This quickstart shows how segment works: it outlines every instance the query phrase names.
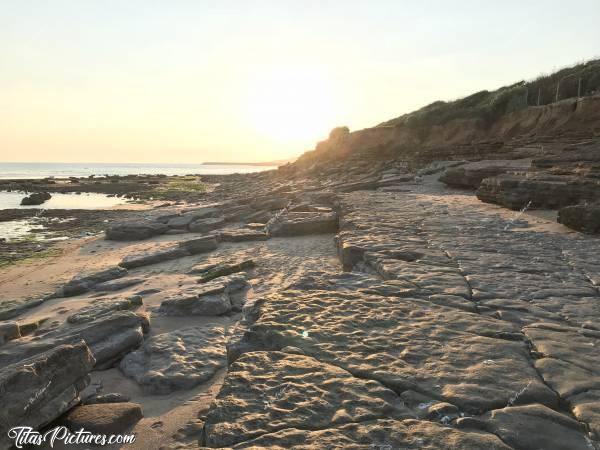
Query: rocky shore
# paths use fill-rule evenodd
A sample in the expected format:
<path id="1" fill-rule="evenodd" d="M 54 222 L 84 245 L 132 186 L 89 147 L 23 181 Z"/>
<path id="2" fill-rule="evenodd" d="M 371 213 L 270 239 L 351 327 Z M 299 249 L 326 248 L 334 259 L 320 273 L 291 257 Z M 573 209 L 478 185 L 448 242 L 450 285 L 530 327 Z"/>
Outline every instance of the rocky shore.
<path id="1" fill-rule="evenodd" d="M 4 187 L 35 192 L 89 191 L 131 196 L 145 203 L 138 208 L 101 211 L 44 211 L 60 220 L 49 222 L 45 232 L 70 230 L 69 239 L 47 248 L 61 249 L 53 258 L 4 266 L 0 271 L 0 450 L 12 446 L 7 430 L 20 425 L 43 431 L 59 425 L 106 434 L 134 433 L 136 443 L 103 447 L 136 449 L 257 448 L 600 450 L 600 265 L 596 232 L 600 229 L 598 171 L 600 141 L 595 126 L 596 96 L 568 108 L 557 104 L 518 113 L 519 120 L 538 117 L 517 134 L 510 115 L 496 124 L 496 142 L 489 131 L 451 145 L 431 136 L 403 153 L 406 124 L 388 124 L 354 133 L 340 127 L 314 151 L 275 171 L 212 177 L 129 177 L 82 180 L 7 182 Z M 2 220 L 29 218 L 37 211 L 4 210 Z"/>
<path id="2" fill-rule="evenodd" d="M 398 161 L 379 162 L 354 160 L 308 168 L 286 167 L 274 172 L 225 177 L 197 203 L 174 203 L 126 216 L 107 216 L 103 235 L 72 241 L 67 251 L 47 264 L 8 267 L 0 276 L 3 298 L 0 308 L 0 399 L 5 407 L 0 414 L 0 448 L 10 448 L 7 429 L 24 424 L 40 430 L 59 425 L 108 433 L 135 433 L 137 441 L 121 448 L 212 448 L 595 449 L 600 441 L 600 302 L 597 238 L 573 231 L 540 214 L 518 212 L 479 201 L 473 191 L 452 188 L 437 180 L 461 165 L 440 161 L 416 169 Z"/>

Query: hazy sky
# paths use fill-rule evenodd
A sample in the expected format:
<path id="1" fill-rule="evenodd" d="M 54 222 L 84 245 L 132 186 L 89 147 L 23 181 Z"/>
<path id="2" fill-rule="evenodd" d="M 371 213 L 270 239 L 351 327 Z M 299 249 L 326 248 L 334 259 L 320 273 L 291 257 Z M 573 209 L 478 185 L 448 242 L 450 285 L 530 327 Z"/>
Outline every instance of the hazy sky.
<path id="1" fill-rule="evenodd" d="M 0 161 L 143 162 L 263 161 L 291 157 L 311 148 L 335 126 L 348 125 L 352 130 L 371 126 L 439 99 L 452 99 L 486 88 L 493 88 L 600 55 L 600 1 L 507 1 L 295 0 L 251 1 L 199 0 L 0 0 Z"/>

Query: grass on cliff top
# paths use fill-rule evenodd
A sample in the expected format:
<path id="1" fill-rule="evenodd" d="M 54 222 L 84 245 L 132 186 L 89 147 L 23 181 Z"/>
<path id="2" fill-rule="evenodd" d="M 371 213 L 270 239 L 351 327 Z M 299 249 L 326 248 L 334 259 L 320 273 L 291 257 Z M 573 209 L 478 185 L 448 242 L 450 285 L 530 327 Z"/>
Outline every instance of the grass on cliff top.
<path id="1" fill-rule="evenodd" d="M 600 92 L 600 58 L 559 70 L 551 74 L 541 75 L 534 80 L 528 81 L 522 81 L 490 92 L 486 90 L 478 92 L 464 98 L 449 102 L 437 101 L 418 110 L 383 123 L 378 126 L 395 126 L 424 127 L 442 125 L 452 120 L 461 119 L 480 119 L 490 124 L 504 114 L 520 110 L 530 106 L 551 104 L 556 101 L 557 84 L 559 86 L 558 93 L 558 100 L 576 97 L 580 93 L 585 96 Z"/>

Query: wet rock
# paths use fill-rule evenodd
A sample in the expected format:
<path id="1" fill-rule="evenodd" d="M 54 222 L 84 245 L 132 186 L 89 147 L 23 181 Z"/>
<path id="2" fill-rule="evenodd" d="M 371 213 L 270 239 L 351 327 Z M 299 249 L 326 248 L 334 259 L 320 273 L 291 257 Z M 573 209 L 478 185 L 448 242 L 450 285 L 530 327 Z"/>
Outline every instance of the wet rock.
<path id="1" fill-rule="evenodd" d="M 94 358 L 85 343 L 79 342 L 72 345 L 61 345 L 28 359 L 23 359 L 17 364 L 1 367 L 0 372 L 0 425 L 0 448 L 9 448 L 14 442 L 8 438 L 8 429 L 17 426 L 28 426 L 38 429 L 54 420 L 79 402 L 79 393 L 89 382 L 88 374 L 94 365 Z"/>
<path id="2" fill-rule="evenodd" d="M 586 434 L 583 426 L 578 422 L 543 405 L 535 404 L 531 405 L 510 407 L 492 411 L 479 419 L 485 424 L 486 430 L 495 434 L 501 438 L 503 442 L 514 448 L 522 449 L 573 450 L 589 450 L 594 447 Z"/>
<path id="3" fill-rule="evenodd" d="M 146 392 L 158 394 L 166 394 L 175 390 L 189 389 L 212 378 L 217 371 L 225 366 L 226 359 L 224 329 L 217 327 L 209 328 L 203 327 L 191 327 L 157 335 L 145 341 L 141 348 L 125 356 L 120 364 L 120 369 L 125 375 L 134 379 Z"/>
<path id="4" fill-rule="evenodd" d="M 130 269 L 158 263 L 170 260 L 210 251 L 216 249 L 218 245 L 217 241 L 214 236 L 206 236 L 204 237 L 180 242 L 176 245 L 168 248 L 139 255 L 130 255 L 125 257 L 119 264 L 119 266 Z"/>
<path id="5" fill-rule="evenodd" d="M 122 299 L 98 299 L 92 304 L 81 309 L 76 313 L 68 316 L 67 321 L 73 324 L 90 322 L 101 317 L 108 315 L 115 311 L 124 310 L 131 310 L 135 309 L 143 304 L 141 296 L 138 295 Z"/>
<path id="6" fill-rule="evenodd" d="M 117 266 L 87 275 L 75 277 L 55 293 L 53 297 L 68 297 L 82 294 L 92 289 L 97 285 L 103 283 L 126 276 L 129 272 L 123 267 L 119 267 Z"/>
<path id="7" fill-rule="evenodd" d="M 526 171 L 531 165 L 531 159 L 525 159 L 521 160 L 484 160 L 465 164 L 459 167 L 448 168 L 438 180 L 453 187 L 473 189 L 477 189 L 483 179 L 514 171 Z"/>
<path id="8" fill-rule="evenodd" d="M 247 229 L 243 228 L 241 229 L 234 229 L 224 230 L 219 232 L 219 239 L 223 242 L 236 242 L 259 241 L 263 241 L 269 238 L 267 234 L 263 231 L 259 231 L 254 229 Z"/>
<path id="9" fill-rule="evenodd" d="M 197 220 L 190 223 L 188 228 L 190 232 L 201 233 L 205 233 L 219 228 L 225 224 L 225 219 L 221 217 L 215 218 L 209 218 Z"/>
<path id="10" fill-rule="evenodd" d="M 111 226 L 105 231 L 106 239 L 109 240 L 125 241 L 142 240 L 163 234 L 169 229 L 168 225 L 160 222 L 141 222 L 133 222 L 117 224 Z"/>
<path id="11" fill-rule="evenodd" d="M 216 280 L 206 283 L 201 286 L 195 286 L 183 288 L 167 295 L 165 301 L 164 299 L 158 311 L 166 315 L 177 316 L 200 315 L 212 316 L 225 314 L 233 309 L 240 310 L 243 303 L 244 291 L 249 285 L 245 277 L 245 273 L 223 276 Z"/>
<path id="12" fill-rule="evenodd" d="M 204 283 L 220 277 L 244 271 L 255 267 L 254 260 L 249 259 L 238 262 L 226 263 L 211 265 L 211 267 L 204 268 L 195 266 L 189 273 L 192 274 L 200 274 L 199 283 Z"/>
<path id="13" fill-rule="evenodd" d="M 119 403 L 101 404 L 99 403 L 79 406 L 70 411 L 65 420 L 66 426 L 73 431 L 77 431 L 83 428 L 86 431 L 96 434 L 114 435 L 123 433 L 140 420 L 143 416 L 141 406 L 136 403 Z"/>
<path id="14" fill-rule="evenodd" d="M 600 203 L 589 204 L 586 203 L 569 206 L 559 209 L 557 221 L 570 228 L 580 231 L 592 233 L 600 233 Z"/>
<path id="15" fill-rule="evenodd" d="M 317 212 L 299 213 L 289 212 L 280 215 L 271 220 L 267 225 L 267 230 L 271 236 L 294 236 L 311 234 L 330 233 L 336 232 L 338 224 L 336 213 L 323 213 Z"/>
<path id="16" fill-rule="evenodd" d="M 24 206 L 27 205 L 40 205 L 44 203 L 51 198 L 51 194 L 47 192 L 36 192 L 38 193 L 33 193 L 25 197 L 21 200 L 20 204 Z"/>
<path id="17" fill-rule="evenodd" d="M 280 352 L 253 352 L 244 355 L 230 366 L 224 383 L 205 420 L 205 443 L 210 447 L 225 447 L 254 438 L 262 434 L 292 428 L 325 428 L 349 422 L 357 422 L 385 417 L 396 418 L 410 418 L 411 413 L 394 392 L 374 381 L 360 379 L 337 367 L 322 363 L 311 357 Z M 293 414 L 282 412 L 292 410 Z"/>

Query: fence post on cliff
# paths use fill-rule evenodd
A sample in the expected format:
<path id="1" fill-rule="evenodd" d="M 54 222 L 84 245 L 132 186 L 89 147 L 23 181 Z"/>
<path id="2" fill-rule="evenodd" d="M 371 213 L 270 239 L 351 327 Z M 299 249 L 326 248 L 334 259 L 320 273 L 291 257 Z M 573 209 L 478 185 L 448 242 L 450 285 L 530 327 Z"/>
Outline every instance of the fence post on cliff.
<path id="1" fill-rule="evenodd" d="M 559 98 L 559 94 L 560 82 L 562 80 L 558 80 L 556 89 L 555 102 L 558 102 Z"/>
<path id="2" fill-rule="evenodd" d="M 540 106 L 541 98 L 541 87 L 538 88 L 537 107 L 538 106 Z"/>
<path id="3" fill-rule="evenodd" d="M 577 97 L 580 98 L 581 98 L 581 93 L 582 81 L 582 77 L 580 76 L 578 80 L 578 92 Z"/>

